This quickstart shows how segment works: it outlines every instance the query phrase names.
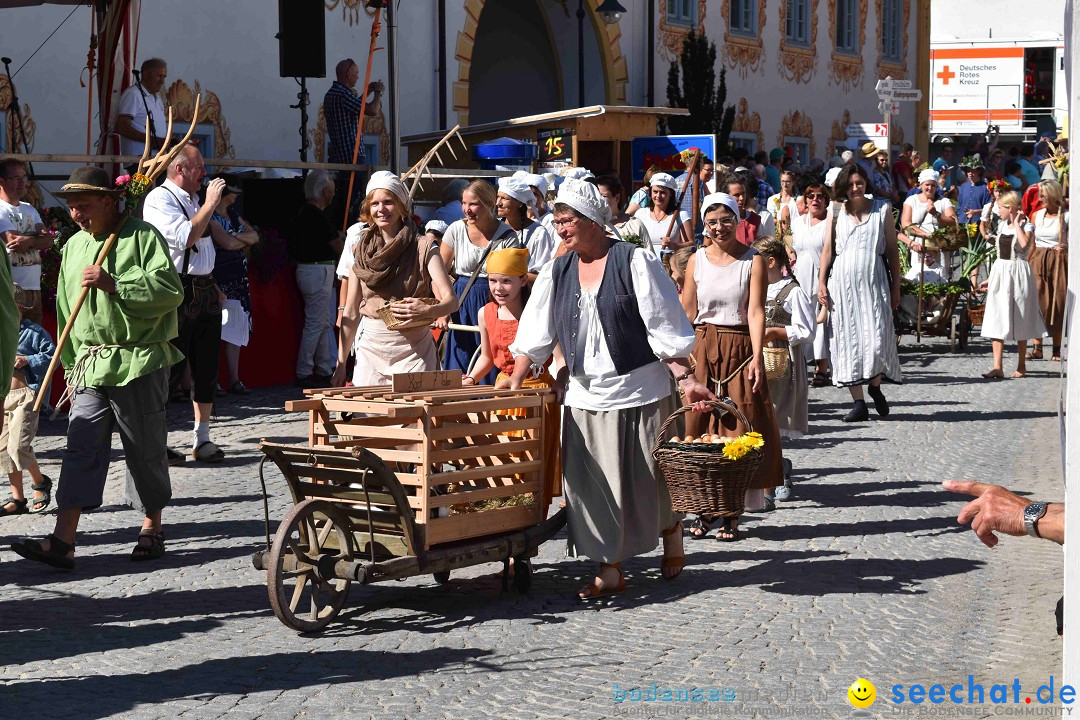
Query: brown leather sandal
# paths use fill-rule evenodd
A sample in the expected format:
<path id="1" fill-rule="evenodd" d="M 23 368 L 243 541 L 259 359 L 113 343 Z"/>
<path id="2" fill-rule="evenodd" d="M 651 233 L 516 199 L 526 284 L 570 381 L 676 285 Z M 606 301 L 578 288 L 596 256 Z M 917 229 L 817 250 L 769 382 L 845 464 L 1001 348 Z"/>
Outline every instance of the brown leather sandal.
<path id="1" fill-rule="evenodd" d="M 595 580 L 590 582 L 579 591 L 578 598 L 584 600 L 595 598 L 605 595 L 621 593 L 626 589 L 626 582 L 619 563 L 600 563 L 600 568 L 614 568 L 619 574 L 619 581 L 611 588 L 606 587 L 602 588 L 597 585 Z"/>
<path id="2" fill-rule="evenodd" d="M 663 577 L 669 580 L 674 579 L 680 575 L 685 565 L 685 554 L 674 556 L 663 555 L 661 562 L 661 572 Z M 684 528 L 681 520 L 661 532 L 661 537 L 667 537 L 676 533 L 682 533 Z"/>

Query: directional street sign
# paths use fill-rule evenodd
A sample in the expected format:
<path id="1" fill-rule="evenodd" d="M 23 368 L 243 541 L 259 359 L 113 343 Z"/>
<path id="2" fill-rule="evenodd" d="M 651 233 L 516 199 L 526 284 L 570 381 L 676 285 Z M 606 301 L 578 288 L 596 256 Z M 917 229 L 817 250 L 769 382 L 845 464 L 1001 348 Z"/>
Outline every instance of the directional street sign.
<path id="1" fill-rule="evenodd" d="M 845 129 L 848 137 L 872 139 L 876 137 L 888 137 L 889 133 L 889 124 L 880 123 L 852 123 L 847 125 Z"/>
<path id="2" fill-rule="evenodd" d="M 909 80 L 896 80 L 889 77 L 878 80 L 875 86 L 875 91 L 880 100 L 898 100 L 897 95 L 915 92 L 921 97 L 921 91 L 916 90 L 912 91 L 913 85 L 913 81 Z M 919 99 L 912 97 L 906 97 L 902 99 Z"/>
<path id="3" fill-rule="evenodd" d="M 921 89 L 903 89 L 894 87 L 892 90 L 891 100 L 898 102 L 918 101 L 922 99 L 922 93 Z"/>
<path id="4" fill-rule="evenodd" d="M 896 102 L 887 100 L 883 100 L 878 105 L 878 112 L 883 115 L 887 114 L 892 115 L 900 114 L 900 105 Z"/>

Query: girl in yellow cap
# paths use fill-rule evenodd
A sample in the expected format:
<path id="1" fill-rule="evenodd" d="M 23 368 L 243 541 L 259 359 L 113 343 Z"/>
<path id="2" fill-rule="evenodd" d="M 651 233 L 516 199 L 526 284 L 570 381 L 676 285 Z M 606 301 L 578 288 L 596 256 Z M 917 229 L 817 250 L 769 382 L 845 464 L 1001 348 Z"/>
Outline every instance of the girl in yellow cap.
<path id="1" fill-rule="evenodd" d="M 468 374 L 463 377 L 463 385 L 474 385 L 494 368 L 499 371 L 495 388 L 509 388 L 515 362 L 508 348 L 516 338 L 519 321 L 528 298 L 527 279 L 529 254 L 527 249 L 506 248 L 491 251 L 486 262 L 487 281 L 492 300 L 482 308 L 479 320 L 481 347 L 480 355 Z M 545 422 L 546 432 L 542 452 L 547 464 L 542 500 L 545 513 L 553 496 L 561 494 L 561 463 L 559 454 L 560 422 L 560 411 L 557 403 L 552 402 L 545 405 Z M 547 368 L 551 361 L 550 357 L 543 366 L 533 366 L 532 372 L 522 385 L 530 388 L 554 386 L 554 381 Z M 525 412 L 510 409 L 495 414 L 514 416 Z M 507 435 L 524 436 L 524 431 L 509 431 Z"/>

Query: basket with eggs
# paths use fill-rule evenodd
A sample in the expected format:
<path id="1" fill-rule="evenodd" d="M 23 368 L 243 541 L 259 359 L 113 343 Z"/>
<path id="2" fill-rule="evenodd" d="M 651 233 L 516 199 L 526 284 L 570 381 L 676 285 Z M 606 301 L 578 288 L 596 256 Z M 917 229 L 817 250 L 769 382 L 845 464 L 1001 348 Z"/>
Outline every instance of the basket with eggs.
<path id="1" fill-rule="evenodd" d="M 653 451 L 670 493 L 673 509 L 677 512 L 707 513 L 725 516 L 737 516 L 743 513 L 745 493 L 752 477 L 763 457 L 764 439 L 753 428 L 745 416 L 729 398 L 708 402 L 715 414 L 732 413 L 748 431 L 737 438 L 708 433 L 698 437 L 673 433 L 671 427 L 680 416 L 692 409 L 688 406 L 679 408 L 665 421 L 654 444 Z"/>

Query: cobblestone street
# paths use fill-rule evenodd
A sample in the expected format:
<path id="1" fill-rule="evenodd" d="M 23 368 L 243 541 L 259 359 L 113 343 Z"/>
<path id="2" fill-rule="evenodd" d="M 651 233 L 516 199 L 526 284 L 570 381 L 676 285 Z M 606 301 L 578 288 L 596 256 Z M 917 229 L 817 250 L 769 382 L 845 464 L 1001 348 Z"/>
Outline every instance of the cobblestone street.
<path id="1" fill-rule="evenodd" d="M 50 532 L 55 515 L 5 519 L 0 564 L 2 718 L 516 718 L 595 718 L 613 716 L 852 717 L 845 691 L 860 676 L 878 687 L 873 716 L 892 715 L 891 686 L 967 684 L 969 675 L 986 687 L 1020 678 L 1025 695 L 1060 675 L 1061 647 L 1052 612 L 1062 592 L 1061 548 L 1050 543 L 1008 538 L 991 551 L 954 519 L 964 499 L 941 490 L 940 479 L 957 476 L 1002 484 L 1038 499 L 1061 500 L 1056 363 L 1031 361 L 1027 379 L 990 382 L 977 377 L 990 366 L 989 342 L 974 338 L 967 354 L 949 354 L 947 341 L 901 345 L 905 385 L 885 388 L 894 410 L 890 418 L 850 426 L 838 421 L 851 405 L 846 390 L 811 389 L 811 434 L 786 452 L 795 467 L 795 497 L 772 514 L 747 516 L 743 542 L 686 541 L 688 568 L 674 583 L 660 577 L 659 550 L 626 563 L 628 591 L 586 606 L 574 597 L 594 566 L 564 557 L 564 533 L 540 548 L 531 594 L 502 593 L 496 563 L 456 573 L 445 587 L 426 577 L 353 589 L 343 614 L 320 636 L 300 636 L 280 624 L 269 609 L 264 573 L 252 569 L 250 556 L 265 540 L 258 470 L 260 438 L 293 442 L 306 440 L 306 415 L 281 410 L 299 391 L 281 387 L 220 402 L 212 434 L 229 455 L 222 467 L 188 465 L 173 471 L 174 501 L 165 513 L 166 556 L 154 564 L 132 564 L 128 558 L 137 534 L 138 515 L 119 505 L 123 466 L 116 451 L 104 508 L 83 517 L 75 572 L 66 574 L 20 560 L 7 548 L 16 538 Z M 652 687 L 730 689 L 732 702 L 615 702 L 618 691 Z M 65 424 L 44 421 L 37 446 L 44 471 L 56 478 Z M 271 532 L 287 510 L 285 483 L 269 466 Z M 170 406 L 171 443 L 178 448 L 190 441 L 190 407 Z"/>

